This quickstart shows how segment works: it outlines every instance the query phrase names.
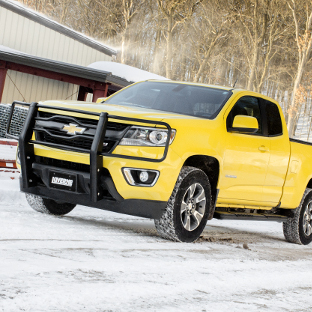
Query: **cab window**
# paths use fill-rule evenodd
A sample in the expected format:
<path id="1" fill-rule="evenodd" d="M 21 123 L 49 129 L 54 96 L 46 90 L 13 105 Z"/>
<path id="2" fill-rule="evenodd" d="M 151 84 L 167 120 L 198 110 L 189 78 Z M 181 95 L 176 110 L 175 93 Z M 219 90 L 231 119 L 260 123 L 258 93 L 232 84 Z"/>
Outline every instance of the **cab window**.
<path id="1" fill-rule="evenodd" d="M 265 101 L 266 105 L 265 111 L 266 115 L 268 128 L 268 135 L 271 136 L 275 136 L 282 135 L 283 131 L 282 130 L 282 123 L 279 111 L 277 105 L 267 100 Z"/>
<path id="2" fill-rule="evenodd" d="M 250 96 L 244 96 L 238 100 L 232 109 L 227 118 L 227 128 L 228 130 L 232 127 L 235 116 L 240 115 L 255 117 L 258 121 L 259 126 L 259 130 L 255 133 L 252 134 L 255 135 L 260 135 L 263 133 L 262 130 L 262 122 L 260 106 L 259 100 L 257 98 Z"/>

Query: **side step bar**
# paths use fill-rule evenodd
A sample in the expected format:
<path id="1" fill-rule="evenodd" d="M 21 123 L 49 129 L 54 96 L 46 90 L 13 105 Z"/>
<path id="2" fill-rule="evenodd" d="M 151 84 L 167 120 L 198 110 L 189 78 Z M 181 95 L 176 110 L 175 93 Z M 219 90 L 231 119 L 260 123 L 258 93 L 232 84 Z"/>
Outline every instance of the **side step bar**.
<path id="1" fill-rule="evenodd" d="M 253 213 L 248 213 L 228 212 L 215 212 L 213 217 L 217 219 L 224 220 L 241 220 L 262 221 L 268 221 L 283 222 L 287 220 L 288 216 L 284 215 L 275 214 L 269 213 L 265 214 Z"/>

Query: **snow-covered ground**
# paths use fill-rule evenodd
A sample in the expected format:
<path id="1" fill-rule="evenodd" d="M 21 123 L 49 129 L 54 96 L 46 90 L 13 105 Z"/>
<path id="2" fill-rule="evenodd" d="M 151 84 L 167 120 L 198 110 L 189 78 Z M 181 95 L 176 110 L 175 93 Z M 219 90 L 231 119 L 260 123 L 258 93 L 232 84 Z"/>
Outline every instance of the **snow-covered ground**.
<path id="1" fill-rule="evenodd" d="M 256 311 L 311 311 L 312 307 L 312 246 L 301 246 L 288 243 L 284 241 L 281 224 L 268 222 L 224 221 L 212 220 L 206 228 L 202 239 L 198 243 L 186 244 L 169 242 L 158 237 L 154 228 L 153 221 L 79 206 L 66 216 L 58 217 L 40 214 L 31 209 L 18 189 L 18 174 L 1 171 L 0 179 L 0 311 L 100 311 Z"/>
<path id="2" fill-rule="evenodd" d="M 17 147 L 13 145 L 5 145 L 0 143 L 0 160 L 15 160 L 16 156 L 16 149 Z M 11 140 L 2 139 L 1 137 L 0 142 L 1 140 L 3 144 L 4 142 L 5 141 L 9 141 Z"/>

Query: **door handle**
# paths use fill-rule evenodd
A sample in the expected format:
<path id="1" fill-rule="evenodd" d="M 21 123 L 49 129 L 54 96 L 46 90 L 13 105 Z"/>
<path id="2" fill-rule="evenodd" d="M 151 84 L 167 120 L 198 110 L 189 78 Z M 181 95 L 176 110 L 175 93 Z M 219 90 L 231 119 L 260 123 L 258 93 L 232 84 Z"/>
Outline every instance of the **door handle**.
<path id="1" fill-rule="evenodd" d="M 265 152 L 269 152 L 269 150 L 266 146 L 262 145 L 258 148 L 260 150 L 258 151 Z"/>

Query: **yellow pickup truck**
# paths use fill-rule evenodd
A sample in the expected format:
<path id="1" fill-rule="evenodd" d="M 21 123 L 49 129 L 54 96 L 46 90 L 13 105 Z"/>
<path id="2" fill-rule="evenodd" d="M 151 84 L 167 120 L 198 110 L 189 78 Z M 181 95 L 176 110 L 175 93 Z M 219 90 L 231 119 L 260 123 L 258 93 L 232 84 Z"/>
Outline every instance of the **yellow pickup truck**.
<path id="1" fill-rule="evenodd" d="M 192 242 L 199 238 L 208 220 L 213 218 L 267 220 L 283 222 L 283 229 L 286 240 L 301 244 L 309 244 L 312 239 L 312 177 L 311 144 L 289 138 L 282 112 L 277 102 L 263 95 L 249 91 L 217 86 L 169 81 L 150 80 L 134 84 L 97 103 L 65 101 L 50 101 L 28 104 L 17 102 L 12 103 L 11 117 L 16 106 L 29 105 L 29 111 L 22 131 L 20 135 L 17 162 L 21 169 L 20 186 L 32 208 L 40 212 L 58 215 L 69 213 L 77 204 L 154 219 L 156 228 L 160 236 L 175 241 Z M 11 138 L 9 121 L 7 134 Z"/>

